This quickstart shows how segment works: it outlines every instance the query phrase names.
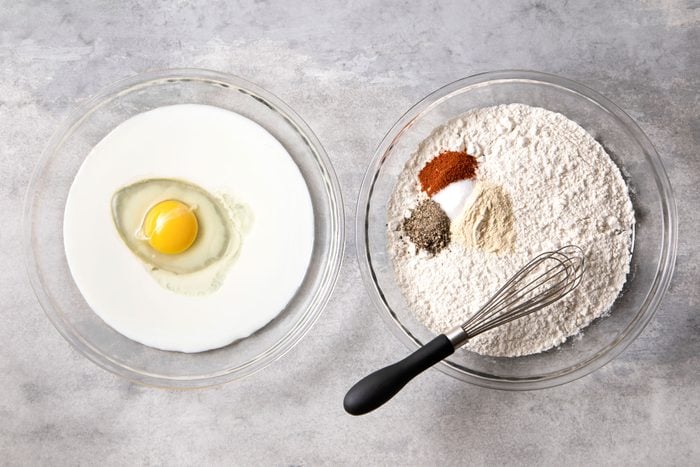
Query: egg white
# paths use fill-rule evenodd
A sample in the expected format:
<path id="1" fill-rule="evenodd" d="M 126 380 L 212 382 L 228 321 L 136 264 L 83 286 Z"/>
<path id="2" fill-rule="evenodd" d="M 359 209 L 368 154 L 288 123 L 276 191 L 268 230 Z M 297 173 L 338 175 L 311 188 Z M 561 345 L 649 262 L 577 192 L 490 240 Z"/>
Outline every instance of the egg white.
<path id="1" fill-rule="evenodd" d="M 311 258 L 314 238 L 313 208 L 307 186 L 299 170 L 283 146 L 260 125 L 238 114 L 212 106 L 186 104 L 158 108 L 135 116 L 119 125 L 94 147 L 81 166 L 70 189 L 64 215 L 64 246 L 72 276 L 89 306 L 112 328 L 129 338 L 155 348 L 188 352 L 197 352 L 224 346 L 261 328 L 283 310 L 303 281 Z M 110 204 L 113 194 L 123 186 L 148 178 L 173 178 L 187 180 L 212 193 L 230 193 L 237 199 L 245 200 L 255 219 L 236 260 L 231 266 L 217 292 L 203 296 L 184 296 L 165 289 L 155 282 L 140 260 L 124 244 L 112 221 Z"/>
<path id="2" fill-rule="evenodd" d="M 244 203 L 234 203 L 228 195 L 217 197 L 193 184 L 178 179 L 146 179 L 122 188 L 114 194 L 111 205 L 114 224 L 122 239 L 129 249 L 144 262 L 144 266 L 161 286 L 179 293 L 194 295 L 212 293 L 221 286 L 229 267 L 235 260 L 240 249 L 244 232 L 248 232 L 253 217 Z M 196 240 L 187 250 L 175 255 L 159 253 L 151 247 L 141 232 L 144 216 L 153 205 L 169 199 L 175 199 L 184 203 L 194 210 L 199 226 Z"/>

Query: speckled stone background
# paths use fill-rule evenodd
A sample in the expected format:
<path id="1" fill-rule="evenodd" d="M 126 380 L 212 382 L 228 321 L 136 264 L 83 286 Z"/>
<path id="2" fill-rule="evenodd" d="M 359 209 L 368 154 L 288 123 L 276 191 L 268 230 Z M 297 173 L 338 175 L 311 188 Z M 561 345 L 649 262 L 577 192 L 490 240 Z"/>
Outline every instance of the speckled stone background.
<path id="1" fill-rule="evenodd" d="M 186 465 L 449 464 L 698 465 L 700 461 L 700 311 L 699 176 L 700 3 L 693 1 L 346 2 L 112 1 L 0 1 L 0 293 L 2 308 L 0 319 L 0 465 Z M 414 102 L 441 85 L 472 73 L 505 68 L 528 68 L 555 73 L 582 82 L 614 100 L 638 122 L 657 147 L 674 186 L 681 218 L 678 261 L 672 286 L 653 322 L 630 348 L 605 368 L 571 384 L 538 392 L 510 393 L 471 387 L 432 370 L 411 385 L 383 410 L 358 419 L 344 414 L 341 403 L 345 390 L 360 376 L 404 353 L 405 349 L 385 328 L 363 289 L 355 259 L 353 208 L 364 167 L 385 131 Z M 343 187 L 349 232 L 344 269 L 329 307 L 307 337 L 284 358 L 251 378 L 217 388 L 190 392 L 156 390 L 133 385 L 102 370 L 74 352 L 49 323 L 29 287 L 21 252 L 21 204 L 30 173 L 48 138 L 72 107 L 112 81 L 150 69 L 183 66 L 203 67 L 234 73 L 261 84 L 290 104 L 309 122 L 329 152 Z"/>

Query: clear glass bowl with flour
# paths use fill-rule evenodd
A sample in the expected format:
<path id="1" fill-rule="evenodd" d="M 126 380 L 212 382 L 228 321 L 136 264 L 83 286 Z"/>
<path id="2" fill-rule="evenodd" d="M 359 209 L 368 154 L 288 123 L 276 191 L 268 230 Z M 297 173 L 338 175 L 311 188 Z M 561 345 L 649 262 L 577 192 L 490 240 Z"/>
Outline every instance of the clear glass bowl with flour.
<path id="1" fill-rule="evenodd" d="M 628 188 L 636 219 L 629 243 L 632 248 L 630 268 L 620 295 L 609 297 L 614 301 L 610 310 L 561 344 L 539 353 L 537 346 L 503 347 L 487 342 L 471 347 L 479 353 L 462 349 L 438 366 L 440 370 L 465 381 L 487 387 L 512 390 L 544 388 L 568 382 L 593 371 L 611 360 L 636 338 L 654 314 L 671 278 L 676 249 L 676 212 L 670 185 L 656 151 L 637 125 L 620 109 L 602 96 L 576 83 L 555 76 L 525 71 L 502 71 L 483 74 L 463 79 L 437 90 L 410 109 L 385 136 L 369 166 L 359 196 L 357 218 L 358 254 L 364 281 L 376 306 L 392 331 L 412 349 L 429 340 L 453 314 L 442 311 L 441 316 L 431 321 L 430 312 L 421 308 L 419 294 L 406 294 L 406 276 L 395 271 L 396 238 L 392 238 L 391 224 L 396 222 L 397 209 L 394 191 L 407 163 L 437 128 L 477 109 L 517 103 L 558 113 L 579 125 L 600 144 L 619 170 Z M 553 247 L 576 238 L 563 229 L 554 229 L 543 234 L 563 237 L 539 239 L 531 252 L 520 243 L 520 254 L 538 253 L 537 248 L 549 245 Z M 489 179 L 507 185 L 514 172 L 484 165 Z M 472 276 L 464 274 L 461 280 L 485 280 L 488 276 L 479 271 Z M 544 207 L 549 211 L 560 208 L 564 214 L 568 208 L 557 201 Z M 530 228 L 544 228 L 549 225 L 545 214 Z M 427 307 L 447 307 L 452 301 L 438 299 Z M 547 349 L 565 336 L 560 333 L 542 345 Z M 516 234 L 534 235 L 534 231 L 516 227 Z M 599 262 L 606 246 L 602 245 L 596 255 Z M 479 155 L 481 147 L 463 148 Z M 503 119 L 503 133 L 511 123 Z M 540 332 L 535 325 L 526 332 Z M 503 355 L 530 354 L 515 358 Z M 445 150 L 458 150 L 458 147 L 441 147 Z M 415 195 L 407 187 L 404 194 Z M 620 227 L 600 225 L 600 229 Z M 606 269 L 593 267 L 589 272 Z M 518 141 L 525 147 L 530 141 Z M 497 265 L 483 263 L 483 268 Z M 414 158 L 412 166 L 421 164 Z M 436 294 L 450 295 L 445 290 Z M 586 299 L 582 295 L 570 299 Z M 551 167 L 557 169 L 556 160 Z"/>

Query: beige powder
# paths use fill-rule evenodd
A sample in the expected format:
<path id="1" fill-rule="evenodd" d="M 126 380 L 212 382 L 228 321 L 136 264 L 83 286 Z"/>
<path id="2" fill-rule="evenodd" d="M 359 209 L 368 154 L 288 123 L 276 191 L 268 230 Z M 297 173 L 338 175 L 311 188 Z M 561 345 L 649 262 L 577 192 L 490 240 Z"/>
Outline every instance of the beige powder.
<path id="1" fill-rule="evenodd" d="M 508 195 L 502 187 L 494 183 L 479 181 L 476 185 L 465 210 L 460 215 L 452 224 L 451 232 L 454 239 L 469 249 L 476 249 L 491 253 L 500 254 L 508 253 L 513 251 L 515 243 L 514 221 L 511 201 Z"/>

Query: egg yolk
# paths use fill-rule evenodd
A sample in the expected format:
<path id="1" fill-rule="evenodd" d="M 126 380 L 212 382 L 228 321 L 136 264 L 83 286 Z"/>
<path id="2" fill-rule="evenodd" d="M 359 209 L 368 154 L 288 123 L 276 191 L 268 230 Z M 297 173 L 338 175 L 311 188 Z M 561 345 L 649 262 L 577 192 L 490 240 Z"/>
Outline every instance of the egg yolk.
<path id="1" fill-rule="evenodd" d="M 177 254 L 185 251 L 195 242 L 198 232 L 198 221 L 192 207 L 178 200 L 167 200 L 154 205 L 145 216 L 142 228 L 142 232 L 152 248 L 161 253 L 168 254 Z"/>

